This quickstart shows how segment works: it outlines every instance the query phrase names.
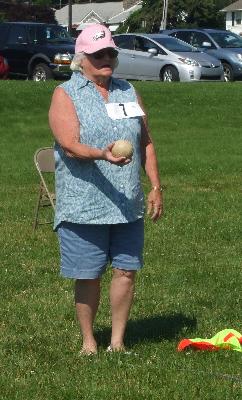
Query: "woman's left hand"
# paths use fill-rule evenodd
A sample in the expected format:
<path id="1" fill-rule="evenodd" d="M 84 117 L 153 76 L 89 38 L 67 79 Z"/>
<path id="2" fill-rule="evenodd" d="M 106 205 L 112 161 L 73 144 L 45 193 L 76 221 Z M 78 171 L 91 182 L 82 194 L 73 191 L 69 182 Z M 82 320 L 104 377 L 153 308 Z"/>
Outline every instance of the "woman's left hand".
<path id="1" fill-rule="evenodd" d="M 162 216 L 163 212 L 163 204 L 162 193 L 158 190 L 156 190 L 152 189 L 149 194 L 148 196 L 147 203 L 147 214 L 151 216 L 152 221 L 155 222 Z"/>

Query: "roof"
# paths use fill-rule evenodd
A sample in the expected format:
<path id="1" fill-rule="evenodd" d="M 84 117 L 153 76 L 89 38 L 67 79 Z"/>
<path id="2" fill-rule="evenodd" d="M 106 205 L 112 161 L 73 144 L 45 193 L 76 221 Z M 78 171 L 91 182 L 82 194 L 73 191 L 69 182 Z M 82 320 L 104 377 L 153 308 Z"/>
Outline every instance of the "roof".
<path id="1" fill-rule="evenodd" d="M 232 11 L 237 11 L 242 10 L 242 0 L 239 0 L 235 2 L 226 7 L 219 11 L 225 12 Z"/>
<path id="2" fill-rule="evenodd" d="M 106 22 L 111 18 L 115 16 L 123 11 L 123 0 L 118 2 L 94 3 L 72 4 L 72 17 L 73 25 L 82 22 L 85 17 L 89 14 L 91 17 L 92 13 L 99 21 Z M 66 6 L 56 11 L 55 17 L 59 24 L 68 26 L 68 4 Z"/>
<path id="3" fill-rule="evenodd" d="M 124 22 L 133 12 L 138 11 L 141 7 L 142 9 L 142 1 L 138 1 L 137 4 L 125 10 L 118 14 L 113 17 L 111 17 L 108 21 L 109 24 L 118 24 Z"/>

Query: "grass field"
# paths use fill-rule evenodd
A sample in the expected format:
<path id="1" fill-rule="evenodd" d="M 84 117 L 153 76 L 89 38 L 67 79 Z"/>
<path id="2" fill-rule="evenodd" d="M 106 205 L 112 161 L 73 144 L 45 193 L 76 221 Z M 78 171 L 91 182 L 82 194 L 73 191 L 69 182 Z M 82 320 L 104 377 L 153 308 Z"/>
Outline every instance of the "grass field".
<path id="1" fill-rule="evenodd" d="M 59 278 L 59 258 L 57 238 L 50 225 L 39 227 L 34 236 L 31 230 L 39 180 L 33 164 L 33 154 L 37 148 L 53 144 L 46 116 L 55 82 L 39 84 L 21 81 L 1 81 L 0 85 L 1 145 L 0 159 L 1 177 L 0 205 L 1 293 L 1 337 L 0 360 L 1 368 L 0 399 L 7 400 L 142 400 L 206 400 L 233 400 L 242 398 L 242 353 L 230 351 L 177 353 L 176 347 L 181 338 L 210 337 L 224 328 L 233 328 L 241 332 L 242 288 L 241 260 L 242 252 L 242 209 L 241 205 L 242 187 L 241 157 L 242 141 L 242 84 L 208 83 L 191 84 L 135 83 L 144 100 L 150 119 L 150 125 L 157 151 L 162 181 L 165 188 L 165 214 L 162 221 L 154 225 L 146 219 L 145 268 L 138 276 L 134 303 L 126 337 L 127 347 L 132 350 L 131 354 L 109 354 L 105 352 L 110 336 L 110 320 L 108 298 L 108 287 L 111 275 L 109 270 L 103 280 L 102 290 L 103 294 L 96 325 L 96 335 L 100 344 L 98 357 L 79 357 L 80 339 L 73 304 L 72 282 Z M 144 177 L 145 190 L 149 189 Z"/>

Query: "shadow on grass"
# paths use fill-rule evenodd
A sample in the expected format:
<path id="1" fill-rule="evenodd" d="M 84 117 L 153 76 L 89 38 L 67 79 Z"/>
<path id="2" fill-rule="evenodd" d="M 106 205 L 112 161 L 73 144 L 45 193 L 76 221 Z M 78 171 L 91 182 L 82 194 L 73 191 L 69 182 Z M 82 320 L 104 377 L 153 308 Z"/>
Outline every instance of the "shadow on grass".
<path id="1" fill-rule="evenodd" d="M 162 316 L 158 315 L 137 320 L 129 321 L 127 327 L 125 341 L 128 346 L 130 346 L 142 342 L 158 342 L 162 340 L 166 340 L 170 341 L 176 339 L 181 332 L 189 332 L 195 329 L 197 325 L 197 321 L 196 318 L 187 317 L 181 313 Z M 104 328 L 100 327 L 96 332 L 97 337 L 99 342 L 100 342 L 105 346 L 109 344 L 111 332 L 111 328 Z"/>

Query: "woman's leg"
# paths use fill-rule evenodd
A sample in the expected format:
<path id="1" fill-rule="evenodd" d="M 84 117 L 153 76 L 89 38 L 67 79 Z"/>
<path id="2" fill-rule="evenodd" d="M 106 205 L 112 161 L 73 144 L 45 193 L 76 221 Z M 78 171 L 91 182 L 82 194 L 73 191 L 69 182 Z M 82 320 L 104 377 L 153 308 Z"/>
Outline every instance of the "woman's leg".
<path id="1" fill-rule="evenodd" d="M 130 271 L 119 269 L 114 268 L 112 280 L 110 290 L 110 297 L 112 317 L 112 327 L 111 348 L 114 350 L 122 350 L 124 347 L 124 338 L 125 330 L 130 310 L 133 300 L 135 281 L 135 271 Z"/>
<path id="2" fill-rule="evenodd" d="M 90 279 L 76 280 L 75 285 L 75 300 L 77 316 L 79 322 L 82 335 L 83 339 L 83 343 L 82 352 L 86 354 L 95 353 L 97 352 L 97 346 L 96 341 L 94 337 L 93 330 L 93 325 L 99 304 L 100 296 L 100 278 L 96 279 Z"/>

